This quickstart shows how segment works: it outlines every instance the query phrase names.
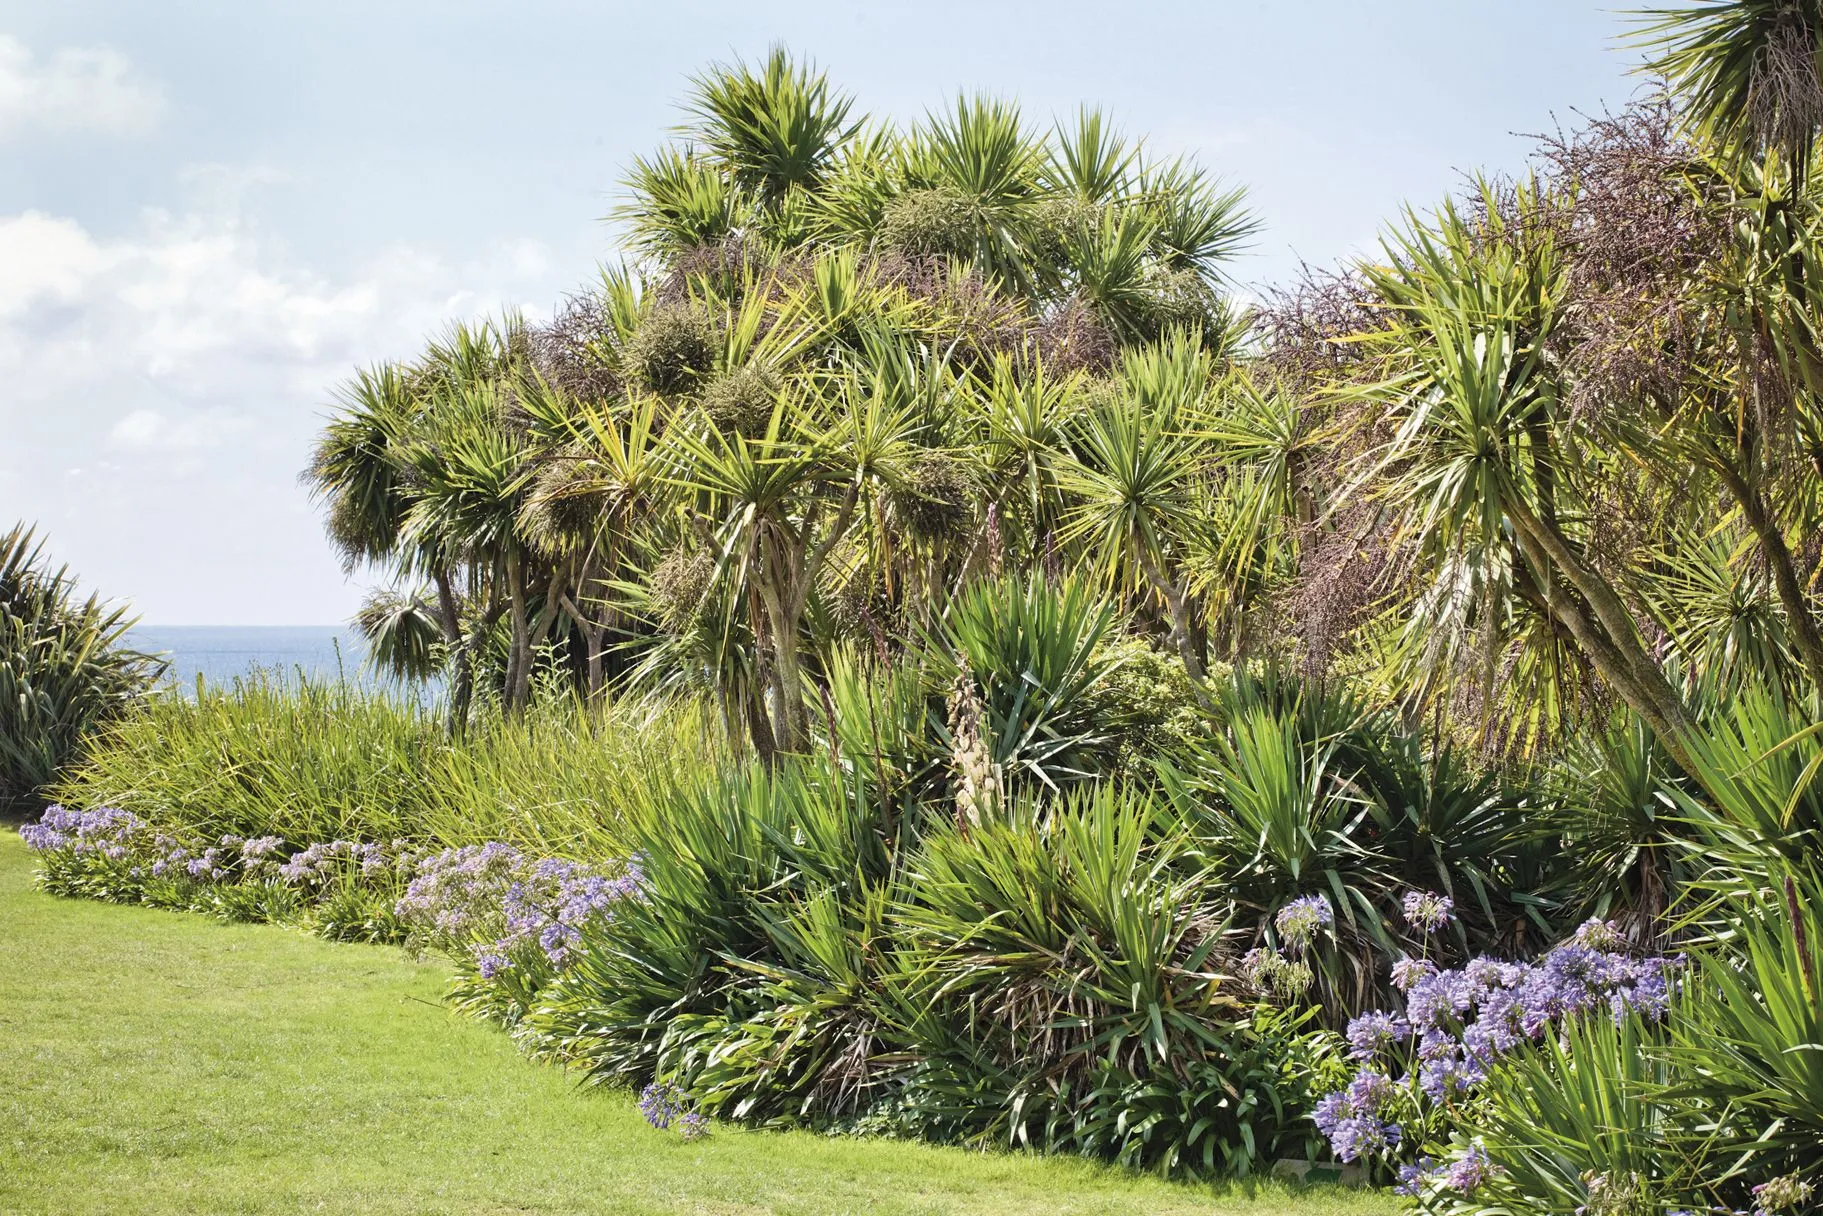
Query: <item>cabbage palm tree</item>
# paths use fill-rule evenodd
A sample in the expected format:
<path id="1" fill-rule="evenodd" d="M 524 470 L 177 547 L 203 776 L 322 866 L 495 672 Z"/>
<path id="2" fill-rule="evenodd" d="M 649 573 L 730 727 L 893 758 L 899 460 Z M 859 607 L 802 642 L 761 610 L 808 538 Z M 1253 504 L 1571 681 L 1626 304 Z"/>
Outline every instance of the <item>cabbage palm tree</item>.
<path id="1" fill-rule="evenodd" d="M 508 709 L 522 708 L 529 693 L 532 644 L 528 604 L 530 575 L 528 546 L 517 525 L 532 484 L 531 447 L 502 425 L 503 395 L 498 385 L 466 386 L 442 398 L 428 428 L 417 437 L 404 454 L 405 466 L 415 478 L 415 495 L 401 534 L 408 543 L 422 549 L 459 554 L 472 571 L 487 571 L 487 582 L 502 589 L 512 635 L 503 696 Z"/>
<path id="2" fill-rule="evenodd" d="M 1204 663 L 1181 560 L 1185 536 L 1200 525 L 1197 492 L 1208 462 L 1208 450 L 1195 431 L 1211 368 L 1188 338 L 1181 335 L 1163 346 L 1131 354 L 1123 371 L 1123 384 L 1131 396 L 1108 404 L 1084 416 L 1080 424 L 1075 457 L 1062 469 L 1060 484 L 1073 500 L 1063 538 L 1068 543 L 1085 545 L 1085 556 L 1111 587 L 1143 588 L 1163 601 L 1170 621 L 1172 641 L 1194 682 L 1203 680 Z"/>
<path id="3" fill-rule="evenodd" d="M 1708 0 L 1682 8 L 1649 12 L 1635 36 L 1656 54 L 1646 67 L 1681 96 L 1690 115 L 1718 142 L 1750 154 L 1769 148 L 1804 159 L 1823 120 L 1823 4 L 1815 0 Z"/>
<path id="4" fill-rule="evenodd" d="M 1684 703 L 1649 650 L 1628 598 L 1589 554 L 1589 522 L 1580 509 L 1578 479 L 1597 463 L 1569 408 L 1561 366 L 1547 354 L 1565 287 L 1566 264 L 1546 225 L 1528 221 L 1545 206 L 1535 187 L 1518 192 L 1519 217 L 1509 221 L 1490 205 L 1486 220 L 1469 220 L 1452 204 L 1441 209 L 1433 225 L 1418 224 L 1389 242 L 1390 265 L 1367 268 L 1371 281 L 1389 305 L 1386 328 L 1371 336 L 1388 355 L 1390 377 L 1354 391 L 1375 409 L 1370 418 L 1387 434 L 1356 487 L 1398 512 L 1402 534 L 1434 564 L 1471 552 L 1486 563 L 1504 550 L 1512 557 L 1513 591 L 1564 627 L 1606 682 L 1675 750 L 1691 722 Z"/>
<path id="5" fill-rule="evenodd" d="M 852 99 L 831 89 L 825 75 L 809 63 L 795 63 L 784 46 L 774 46 L 757 70 L 745 64 L 718 65 L 693 79 L 693 89 L 684 106 L 691 119 L 682 129 L 710 161 L 726 170 L 734 186 L 767 207 L 777 207 L 791 190 L 815 191 L 857 126 L 849 121 Z"/>

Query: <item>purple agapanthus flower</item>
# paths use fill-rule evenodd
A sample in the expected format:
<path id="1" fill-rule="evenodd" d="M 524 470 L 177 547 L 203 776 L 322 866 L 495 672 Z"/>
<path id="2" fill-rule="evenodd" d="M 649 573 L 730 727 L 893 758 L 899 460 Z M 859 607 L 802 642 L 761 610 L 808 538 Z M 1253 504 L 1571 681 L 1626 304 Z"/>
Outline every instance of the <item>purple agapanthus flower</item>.
<path id="1" fill-rule="evenodd" d="M 1484 1148 L 1478 1144 L 1473 1144 L 1444 1170 L 1441 1179 L 1443 1186 L 1467 1196 L 1473 1195 L 1495 1169 Z"/>
<path id="2" fill-rule="evenodd" d="M 145 821 L 127 810 L 111 807 L 101 807 L 86 811 L 76 811 L 57 804 L 46 808 L 37 821 L 21 827 L 20 833 L 28 847 L 38 852 L 67 851 L 76 856 L 97 855 L 117 860 L 125 855 L 125 846 L 147 828 Z"/>
<path id="3" fill-rule="evenodd" d="M 682 1091 L 662 1082 L 654 1081 L 643 1088 L 638 1101 L 638 1108 L 641 1114 L 652 1127 L 661 1130 L 668 1129 L 688 1105 L 688 1096 Z"/>
<path id="4" fill-rule="evenodd" d="M 1345 1037 L 1350 1045 L 1350 1057 L 1362 1061 L 1371 1061 L 1411 1037 L 1411 1027 L 1402 1018 L 1380 1011 L 1371 1011 L 1352 1020 L 1346 1028 Z"/>
<path id="5" fill-rule="evenodd" d="M 1394 981 L 1405 993 L 1403 1016 L 1382 1012 L 1364 1014 L 1348 1024 L 1347 1037 L 1352 1057 L 1369 1065 L 1348 1088 L 1324 1098 L 1317 1108 L 1317 1121 L 1338 1157 L 1346 1161 L 1388 1150 L 1397 1140 L 1378 1126 L 1387 1105 L 1366 1100 L 1394 1084 L 1414 1102 L 1450 1103 L 1485 1083 L 1492 1063 L 1519 1046 L 1537 1039 L 1552 1024 L 1583 1015 L 1638 1016 L 1654 1021 L 1667 1015 L 1681 961 L 1675 958 L 1637 958 L 1598 947 L 1620 941 L 1619 935 L 1602 922 L 1593 922 L 1530 965 L 1478 958 L 1458 969 L 1443 970 L 1424 960 L 1402 958 L 1394 966 Z M 1409 1070 L 1394 1082 L 1377 1070 L 1394 1044 L 1415 1038 Z M 1480 1183 L 1488 1167 L 1485 1154 L 1474 1154 L 1456 1161 L 1450 1187 L 1467 1192 L 1459 1183 Z"/>
<path id="6" fill-rule="evenodd" d="M 1331 927 L 1334 922 L 1334 912 L 1328 900 L 1319 893 L 1293 900 L 1279 910 L 1275 918 L 1275 926 L 1281 938 L 1293 949 L 1302 949 L 1312 942 L 1319 931 Z"/>
<path id="7" fill-rule="evenodd" d="M 1433 892 L 1410 891 L 1403 897 L 1402 904 L 1405 919 L 1410 926 L 1426 934 L 1435 934 L 1454 919 L 1453 911 L 1454 903 L 1449 896 Z"/>

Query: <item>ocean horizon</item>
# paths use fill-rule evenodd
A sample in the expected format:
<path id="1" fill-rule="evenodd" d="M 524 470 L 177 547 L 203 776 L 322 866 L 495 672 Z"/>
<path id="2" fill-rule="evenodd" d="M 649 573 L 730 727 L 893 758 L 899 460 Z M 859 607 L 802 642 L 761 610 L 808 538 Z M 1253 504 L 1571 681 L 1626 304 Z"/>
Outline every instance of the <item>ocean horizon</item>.
<path id="1" fill-rule="evenodd" d="M 165 656 L 169 664 L 167 678 L 186 688 L 194 688 L 199 676 L 207 687 L 222 687 L 257 671 L 291 676 L 300 673 L 313 680 L 346 679 L 369 686 L 382 683 L 365 670 L 366 646 L 358 631 L 347 625 L 285 626 L 141 625 L 135 625 L 127 634 L 127 644 L 136 649 Z"/>

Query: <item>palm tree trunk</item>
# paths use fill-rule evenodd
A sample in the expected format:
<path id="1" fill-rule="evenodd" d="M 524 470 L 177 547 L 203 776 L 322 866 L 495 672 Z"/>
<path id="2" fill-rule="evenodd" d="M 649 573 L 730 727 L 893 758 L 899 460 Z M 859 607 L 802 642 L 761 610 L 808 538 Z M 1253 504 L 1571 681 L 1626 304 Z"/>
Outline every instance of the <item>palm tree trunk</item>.
<path id="1" fill-rule="evenodd" d="M 529 626 L 527 614 L 524 561 L 523 556 L 515 549 L 507 555 L 508 590 L 511 625 L 511 642 L 506 678 L 506 710 L 514 715 L 524 706 L 523 691 L 529 688 Z"/>
<path id="2" fill-rule="evenodd" d="M 459 738 L 464 732 L 472 705 L 476 657 L 499 618 L 501 607 L 496 601 L 475 616 L 467 638 L 459 645 L 454 655 L 454 671 L 447 729 L 451 738 Z"/>
<path id="3" fill-rule="evenodd" d="M 802 743 L 803 692 L 801 671 L 798 655 L 798 627 L 787 611 L 786 597 L 769 577 L 761 583 L 760 591 L 772 638 L 772 681 L 774 696 L 773 721 L 774 743 L 778 750 L 788 752 L 796 750 Z"/>
<path id="4" fill-rule="evenodd" d="M 439 566 L 431 572 L 437 595 L 438 619 L 447 646 L 454 648 L 461 638 L 458 608 L 449 572 Z"/>
<path id="5" fill-rule="evenodd" d="M 1171 623 L 1172 638 L 1194 686 L 1200 690 L 1205 678 L 1205 668 L 1196 645 L 1186 597 L 1176 583 L 1167 578 L 1154 553 L 1143 546 L 1136 546 L 1141 566 L 1147 577 L 1166 601 Z"/>
<path id="6" fill-rule="evenodd" d="M 1653 730 L 1676 761 L 1694 779 L 1699 774 L 1684 743 L 1691 724 L 1685 707 L 1630 630 L 1618 641 L 1597 612 L 1593 617 L 1570 591 L 1581 591 L 1573 579 L 1557 579 L 1560 569 L 1552 551 L 1532 530 L 1538 521 L 1514 513 L 1515 531 L 1534 590 L 1552 617 L 1564 626 L 1600 675 Z M 1574 561 L 1559 536 L 1557 545 Z"/>
<path id="7" fill-rule="evenodd" d="M 1823 637 L 1796 569 L 1785 537 L 1763 496 L 1752 489 L 1740 472 L 1717 459 L 1716 465 L 1755 537 L 1773 575 L 1774 583 L 1786 616 L 1792 640 L 1814 689 L 1823 692 Z"/>

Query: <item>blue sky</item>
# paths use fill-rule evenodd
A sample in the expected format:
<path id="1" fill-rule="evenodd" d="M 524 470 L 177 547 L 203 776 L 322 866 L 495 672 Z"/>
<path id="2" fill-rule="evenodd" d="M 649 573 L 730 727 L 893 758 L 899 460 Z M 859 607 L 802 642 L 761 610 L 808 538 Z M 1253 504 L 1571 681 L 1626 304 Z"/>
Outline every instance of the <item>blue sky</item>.
<path id="1" fill-rule="evenodd" d="M 623 166 L 662 140 L 690 74 L 713 60 L 757 56 L 776 40 L 816 59 L 869 111 L 911 118 L 969 88 L 1016 97 L 1036 121 L 1095 102 L 1158 149 L 1187 152 L 1248 190 L 1266 227 L 1236 277 L 1265 285 L 1364 250 L 1404 203 L 1431 204 L 1471 169 L 1520 169 L 1531 133 L 1626 100 L 1641 86 L 1616 10 L 1572 0 L 1307 0 L 1303 3 L 708 3 L 222 2 L 0 2 L 0 520 L 34 518 L 89 585 L 134 603 L 150 623 L 336 623 L 353 613 L 365 580 L 344 578 L 297 478 L 333 384 L 358 364 L 411 351 L 446 319 L 514 307 L 544 313 L 614 251 L 604 223 Z"/>

